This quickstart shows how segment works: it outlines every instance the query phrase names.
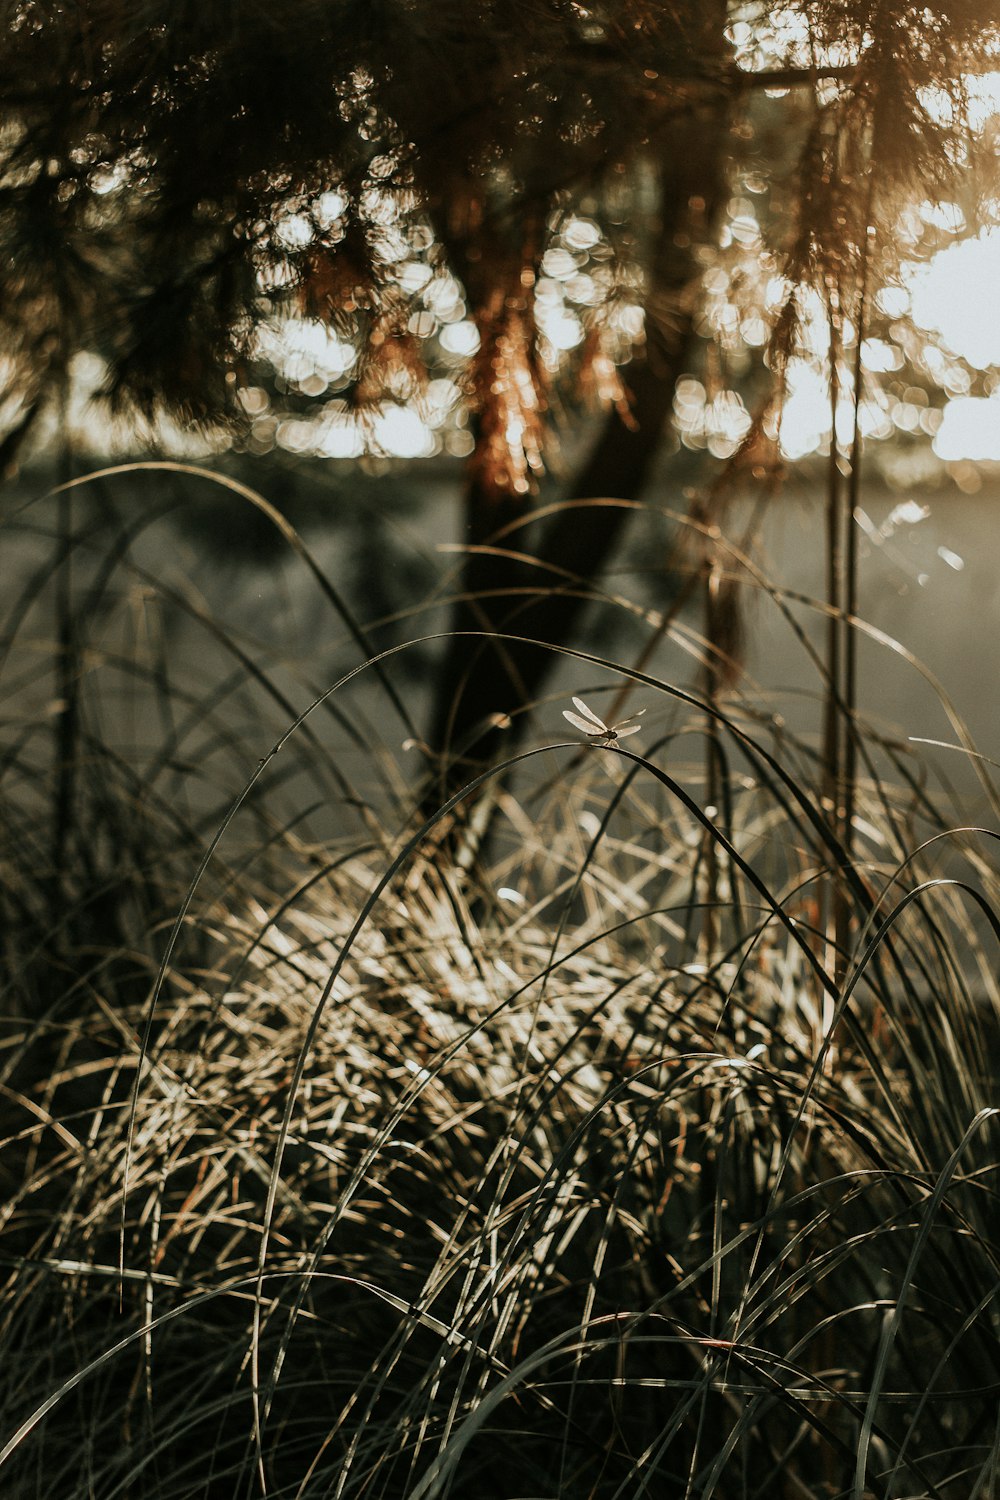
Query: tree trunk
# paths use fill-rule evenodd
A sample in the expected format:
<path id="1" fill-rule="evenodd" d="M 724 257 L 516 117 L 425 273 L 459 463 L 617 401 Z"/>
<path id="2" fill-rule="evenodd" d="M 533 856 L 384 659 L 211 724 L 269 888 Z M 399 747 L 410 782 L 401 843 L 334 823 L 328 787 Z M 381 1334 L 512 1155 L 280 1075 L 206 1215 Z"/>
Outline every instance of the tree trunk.
<path id="1" fill-rule="evenodd" d="M 721 103 L 684 121 L 677 131 L 673 158 L 660 169 L 660 221 L 647 298 L 646 356 L 626 370 L 628 404 L 624 410 L 613 409 L 570 491 L 572 500 L 559 509 L 539 536 L 518 524 L 525 512 L 523 498 L 491 493 L 478 476 L 467 485 L 464 532 L 469 548 L 450 627 L 453 631 L 439 676 L 429 744 L 439 758 L 440 771 L 424 801 L 428 810 L 519 742 L 531 707 L 556 657 L 546 646 L 570 643 L 591 590 L 619 541 L 633 507 L 616 502 L 637 499 L 647 480 L 670 415 L 675 384 L 687 361 L 692 342 L 692 284 L 699 271 L 690 246 L 713 220 L 721 192 L 725 110 Z M 495 638 L 503 633 L 530 638 L 525 644 Z M 573 501 L 608 500 L 606 505 L 577 506 Z M 462 633 L 486 631 L 494 638 L 482 639 Z"/>

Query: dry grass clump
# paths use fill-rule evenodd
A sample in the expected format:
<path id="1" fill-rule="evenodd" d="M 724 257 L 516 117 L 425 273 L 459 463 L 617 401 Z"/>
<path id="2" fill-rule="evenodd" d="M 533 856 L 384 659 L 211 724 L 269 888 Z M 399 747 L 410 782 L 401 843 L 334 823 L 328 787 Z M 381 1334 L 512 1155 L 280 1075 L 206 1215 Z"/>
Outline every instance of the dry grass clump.
<path id="1" fill-rule="evenodd" d="M 986 1500 L 1000 1476 L 996 1058 L 996 874 L 988 837 L 944 833 L 923 793 L 878 782 L 872 740 L 853 868 L 843 868 L 808 748 L 787 735 L 776 748 L 750 713 L 713 709 L 714 811 L 700 797 L 706 706 L 650 676 L 646 750 L 538 748 L 519 765 L 542 776 L 502 792 L 494 851 L 458 870 L 434 828 L 379 820 L 356 798 L 365 832 L 337 845 L 309 837 L 279 797 L 292 787 L 304 806 L 336 789 L 337 754 L 316 733 L 287 741 L 281 781 L 253 772 L 255 743 L 288 727 L 266 676 L 246 674 L 223 701 L 159 674 L 174 715 L 156 747 L 124 757 L 105 741 L 82 678 L 71 819 L 52 819 L 66 768 L 39 769 L 37 722 L 5 739 L 5 993 L 0 1061 L 1 1467 L 4 1493 L 37 1500 L 192 1497 L 596 1497 L 926 1496 Z M 833 895 L 848 910 L 851 952 L 834 953 Z"/>
<path id="2" fill-rule="evenodd" d="M 677 909 L 607 923 L 607 894 L 645 843 L 638 827 L 579 862 L 579 825 L 553 823 L 522 869 L 522 901 L 475 902 L 435 869 L 409 862 L 358 931 L 355 922 L 386 863 L 358 855 L 303 877 L 268 908 L 243 888 L 188 914 L 199 941 L 177 949 L 152 1008 L 130 973 L 77 949 L 78 979 L 44 1014 L 9 1018 L 4 1053 L 4 1458 L 12 1494 L 59 1496 L 271 1495 L 634 1494 L 663 1489 L 725 1495 L 761 1494 L 781 1476 L 789 1494 L 847 1492 L 857 1464 L 874 1494 L 981 1494 L 996 1465 L 989 1422 L 997 1385 L 996 1128 L 986 1061 L 996 997 L 972 996 L 955 970 L 951 992 L 919 996 L 911 966 L 828 1017 L 793 936 L 757 912 L 743 947 L 687 966 L 671 962 Z M 955 951 L 948 910 L 925 908 L 894 932 L 901 951 L 933 927 L 935 944 Z M 646 851 L 648 885 L 669 862 Z"/>

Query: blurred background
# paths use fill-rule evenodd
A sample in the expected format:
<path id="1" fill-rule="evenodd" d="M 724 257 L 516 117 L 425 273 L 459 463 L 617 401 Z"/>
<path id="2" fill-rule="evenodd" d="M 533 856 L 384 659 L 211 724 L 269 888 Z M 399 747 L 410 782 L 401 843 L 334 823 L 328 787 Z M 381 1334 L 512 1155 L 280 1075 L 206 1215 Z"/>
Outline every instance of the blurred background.
<path id="1" fill-rule="evenodd" d="M 1000 469 L 1000 204 L 995 187 L 1000 88 L 989 13 L 930 12 L 918 32 L 808 5 L 482 7 L 473 24 L 448 5 L 432 18 L 408 4 L 332 17 L 316 4 L 278 28 L 264 15 L 234 31 L 218 16 L 48 17 L 15 6 L 5 46 L 4 307 L 0 367 L 10 733 L 36 716 L 69 746 L 78 688 L 122 747 L 156 739 L 163 673 L 223 687 L 240 651 L 278 675 L 289 723 L 315 695 L 377 651 L 412 644 L 343 692 L 344 762 L 364 781 L 377 743 L 389 783 L 449 791 L 533 733 L 561 734 L 559 706 L 589 675 L 559 651 L 582 648 L 732 701 L 822 745 L 823 695 L 843 696 L 895 740 L 961 740 L 935 678 L 985 755 L 996 747 L 996 487 Z M 965 753 L 930 755 L 971 817 L 986 806 Z M 248 766 L 269 752 L 278 720 L 245 739 Z M 468 636 L 497 631 L 541 641 L 543 651 Z M 833 641 L 830 613 L 865 622 Z"/>

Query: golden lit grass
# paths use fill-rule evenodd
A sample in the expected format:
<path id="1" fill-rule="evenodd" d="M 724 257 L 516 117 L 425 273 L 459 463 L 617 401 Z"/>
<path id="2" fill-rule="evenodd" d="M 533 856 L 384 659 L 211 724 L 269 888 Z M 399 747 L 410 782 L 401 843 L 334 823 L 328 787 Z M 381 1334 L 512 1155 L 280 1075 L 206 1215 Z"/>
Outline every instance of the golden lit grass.
<path id="1" fill-rule="evenodd" d="M 165 712 L 143 755 L 116 750 L 98 730 L 99 675 L 82 679 L 72 820 L 60 835 L 64 866 L 52 868 L 54 774 L 33 720 L 5 735 L 5 993 L 0 1074 L 2 1328 L 0 1465 L 5 1493 L 27 1497 L 311 1497 L 800 1496 L 989 1496 L 997 1476 L 998 1334 L 995 859 L 987 836 L 950 833 L 905 856 L 942 827 L 912 787 L 864 783 L 856 871 L 841 871 L 805 744 L 772 741 L 750 713 L 722 712 L 714 745 L 724 764 L 716 813 L 699 802 L 705 710 L 650 678 L 644 752 L 531 750 L 500 802 L 491 850 L 462 871 L 447 864 L 437 829 L 375 815 L 312 720 L 255 774 L 256 758 L 291 725 L 266 667 L 238 667 L 226 696 L 133 651 Z M 361 805 L 357 832 L 335 842 L 310 836 L 301 811 L 335 795 Z M 829 944 L 834 884 L 851 913 L 853 951 L 837 960 Z M 117 674 L 126 654 L 107 647 L 100 671 Z M 258 775 L 221 842 L 215 835 Z"/>

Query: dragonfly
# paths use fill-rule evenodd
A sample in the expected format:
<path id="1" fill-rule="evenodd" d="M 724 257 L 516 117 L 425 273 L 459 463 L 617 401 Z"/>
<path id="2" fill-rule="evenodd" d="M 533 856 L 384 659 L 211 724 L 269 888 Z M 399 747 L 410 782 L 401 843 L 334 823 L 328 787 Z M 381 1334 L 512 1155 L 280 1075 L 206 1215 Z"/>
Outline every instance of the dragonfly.
<path id="1" fill-rule="evenodd" d="M 625 720 L 613 725 L 608 725 L 593 712 L 581 698 L 573 696 L 572 701 L 578 713 L 568 710 L 563 711 L 564 717 L 578 730 L 585 734 L 591 742 L 597 745 L 613 746 L 622 739 L 639 731 L 642 726 L 636 721 L 645 713 L 645 709 L 640 709 L 636 714 Z"/>

